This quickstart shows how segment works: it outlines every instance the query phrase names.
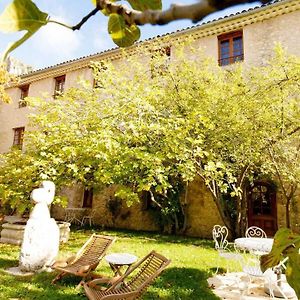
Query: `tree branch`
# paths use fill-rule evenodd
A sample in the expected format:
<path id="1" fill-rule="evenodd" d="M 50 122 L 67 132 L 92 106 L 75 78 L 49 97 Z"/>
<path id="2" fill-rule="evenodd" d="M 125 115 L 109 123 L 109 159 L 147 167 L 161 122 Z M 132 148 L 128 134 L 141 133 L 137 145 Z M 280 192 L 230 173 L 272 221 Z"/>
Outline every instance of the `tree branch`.
<path id="1" fill-rule="evenodd" d="M 172 21 L 182 19 L 190 19 L 195 23 L 199 21 L 208 15 L 212 13 L 235 5 L 254 2 L 257 0 L 201 0 L 197 3 L 188 5 L 183 5 L 175 4 L 171 5 L 169 9 L 163 11 L 159 10 L 147 10 L 142 12 L 132 9 L 120 4 L 117 4 L 108 0 L 97 0 L 97 9 L 101 10 L 105 9 L 108 14 L 116 13 L 123 16 L 127 24 L 130 25 L 134 24 L 139 25 L 149 24 L 156 25 L 162 25 L 170 23 Z M 265 3 L 270 2 L 270 0 L 262 0 L 259 2 Z"/>
<path id="2" fill-rule="evenodd" d="M 80 29 L 84 23 L 86 23 L 90 17 L 94 16 L 99 10 L 99 8 L 96 8 L 89 13 L 89 14 L 82 18 L 82 20 L 76 25 L 72 27 L 72 30 L 75 31 Z"/>

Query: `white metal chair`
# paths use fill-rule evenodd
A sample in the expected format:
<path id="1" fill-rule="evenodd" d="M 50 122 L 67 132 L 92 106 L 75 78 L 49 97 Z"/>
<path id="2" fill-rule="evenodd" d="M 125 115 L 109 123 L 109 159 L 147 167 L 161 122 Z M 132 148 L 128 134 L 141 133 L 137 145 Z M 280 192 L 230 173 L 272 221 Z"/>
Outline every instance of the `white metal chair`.
<path id="1" fill-rule="evenodd" d="M 94 212 L 94 210 L 90 210 L 90 212 L 88 214 L 84 215 L 81 221 L 81 226 L 84 226 L 88 221 L 89 226 L 91 227 L 93 222 Z"/>
<path id="2" fill-rule="evenodd" d="M 286 262 L 288 261 L 288 257 L 284 258 L 279 264 L 271 269 L 265 270 L 267 271 L 263 274 L 266 280 L 264 287 L 265 292 L 269 294 L 272 299 L 279 298 L 288 299 L 292 298 L 296 298 L 296 296 L 295 292 L 291 286 L 287 283 L 285 274 L 283 274 L 283 273 L 286 268 Z"/>
<path id="3" fill-rule="evenodd" d="M 228 230 L 226 226 L 216 225 L 214 225 L 212 232 L 213 239 L 215 243 L 215 248 L 218 252 L 219 256 L 219 259 L 216 272 L 217 273 L 219 269 L 220 259 L 222 258 L 226 259 L 227 265 L 227 274 L 228 272 L 228 261 L 237 261 L 241 262 L 242 258 L 241 254 L 236 252 L 238 251 L 235 248 L 233 243 L 229 243 L 227 239 L 228 237 Z M 232 247 L 232 249 L 229 248 L 230 244 Z"/>
<path id="4" fill-rule="evenodd" d="M 254 237 L 259 238 L 267 238 L 267 236 L 263 229 L 260 228 L 256 226 L 252 226 L 250 227 L 246 230 L 245 237 L 248 238 Z"/>
<path id="5" fill-rule="evenodd" d="M 244 261 L 243 268 L 242 268 L 244 273 L 248 276 L 249 280 L 249 282 L 247 291 L 249 294 L 250 287 L 253 281 L 254 280 L 260 278 L 264 278 L 264 274 L 261 270 L 260 265 L 260 259 L 259 259 L 262 254 L 266 253 L 261 251 L 255 250 L 256 251 L 253 250 L 247 255 Z M 255 226 L 251 226 L 246 230 L 245 237 L 248 238 L 267 238 L 267 236 L 265 232 L 260 228 Z"/>
<path id="6" fill-rule="evenodd" d="M 251 284 L 257 279 L 262 279 L 264 278 L 264 274 L 261 269 L 260 266 L 260 261 L 258 256 L 252 253 L 248 253 L 244 258 L 242 270 L 248 277 L 249 281 L 248 283 L 247 294 L 249 294 L 251 288 Z"/>

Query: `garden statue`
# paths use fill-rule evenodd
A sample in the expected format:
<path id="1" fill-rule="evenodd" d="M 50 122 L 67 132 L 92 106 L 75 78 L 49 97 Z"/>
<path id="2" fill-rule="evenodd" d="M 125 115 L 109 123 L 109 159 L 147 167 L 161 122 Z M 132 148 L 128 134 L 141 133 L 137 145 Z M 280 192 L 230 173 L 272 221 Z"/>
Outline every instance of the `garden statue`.
<path id="1" fill-rule="evenodd" d="M 23 272 L 34 272 L 43 269 L 47 266 L 51 265 L 58 253 L 59 247 L 59 229 L 56 223 L 55 219 L 51 218 L 48 206 L 52 203 L 55 193 L 55 184 L 50 181 L 43 181 L 40 188 L 34 189 L 31 194 L 31 199 L 35 205 L 26 224 L 19 260 L 19 269 Z"/>

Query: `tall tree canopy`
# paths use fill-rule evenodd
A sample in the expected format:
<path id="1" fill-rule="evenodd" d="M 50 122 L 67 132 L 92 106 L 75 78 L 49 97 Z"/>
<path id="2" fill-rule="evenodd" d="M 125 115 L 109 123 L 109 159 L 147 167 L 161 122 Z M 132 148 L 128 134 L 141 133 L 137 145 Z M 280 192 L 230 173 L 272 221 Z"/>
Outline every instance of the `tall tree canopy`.
<path id="1" fill-rule="evenodd" d="M 117 194 L 131 203 L 138 200 L 139 191 L 148 191 L 158 208 L 177 226 L 184 223 L 184 203 L 179 198 L 173 199 L 179 186 L 183 186 L 200 176 L 207 185 L 225 223 L 238 233 L 246 211 L 243 193 L 246 184 L 258 174 L 281 176 L 284 184 L 299 182 L 299 172 L 288 173 L 289 163 L 299 170 L 299 159 L 295 161 L 290 154 L 296 149 L 299 153 L 299 96 L 297 92 L 300 76 L 298 58 L 284 55 L 280 49 L 266 66 L 244 69 L 241 64 L 225 70 L 211 60 L 198 57 L 198 64 L 183 55 L 184 51 L 176 53 L 176 59 L 169 64 L 160 52 L 155 59 L 151 51 L 147 64 L 142 58 L 146 50 L 142 47 L 140 55 L 124 59 L 115 66 L 110 63 L 93 63 L 96 82 L 96 89 L 86 85 L 79 88 L 72 88 L 54 101 L 30 99 L 35 112 L 31 117 L 32 130 L 25 135 L 26 151 L 22 154 L 18 149 L 1 156 L 2 163 L 0 171 L 0 197 L 14 207 L 24 208 L 30 191 L 37 181 L 50 178 L 60 187 L 78 182 L 91 187 L 115 184 L 119 186 Z M 285 160 L 285 167 L 281 164 L 281 160 Z M 135 72 L 131 67 L 134 62 Z"/>

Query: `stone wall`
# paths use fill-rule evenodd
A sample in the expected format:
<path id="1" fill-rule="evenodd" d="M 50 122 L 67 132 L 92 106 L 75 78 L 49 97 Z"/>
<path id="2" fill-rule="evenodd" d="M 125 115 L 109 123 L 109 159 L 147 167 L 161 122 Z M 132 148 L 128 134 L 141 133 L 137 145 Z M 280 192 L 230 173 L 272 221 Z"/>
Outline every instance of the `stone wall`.
<path id="1" fill-rule="evenodd" d="M 93 203 L 93 224 L 111 228 L 127 229 L 147 231 L 158 231 L 159 227 L 156 223 L 150 210 L 145 210 L 142 202 L 136 203 L 129 207 L 127 206 L 125 201 L 114 197 L 116 187 L 111 186 L 100 191 L 94 194 Z M 185 203 L 187 218 L 187 226 L 186 235 L 204 238 L 211 238 L 212 227 L 216 224 L 223 225 L 221 217 L 210 193 L 202 180 L 198 178 L 188 185 L 187 192 L 182 197 L 182 203 Z M 82 208 L 83 191 L 83 187 L 77 186 L 77 187 L 65 189 L 62 193 L 69 198 L 68 208 Z M 296 199 L 291 206 L 291 226 L 294 231 L 300 233 L 300 228 L 299 217 L 300 211 L 299 190 Z M 280 189 L 277 193 L 277 210 L 278 228 L 286 227 L 285 208 L 285 202 L 280 191 Z M 64 209 L 58 206 L 52 206 L 52 215 L 57 219 L 63 220 L 65 215 Z"/>
<path id="2" fill-rule="evenodd" d="M 125 201 L 114 197 L 116 187 L 112 186 L 100 191 L 94 194 L 93 203 L 93 224 L 111 228 L 129 229 L 147 231 L 158 231 L 159 227 L 153 217 L 153 213 L 145 208 L 142 202 L 136 203 L 128 207 Z M 211 238 L 211 232 L 214 224 L 223 224 L 218 212 L 217 208 L 212 198 L 203 181 L 198 179 L 189 185 L 186 195 L 187 227 L 186 235 L 191 236 L 196 236 L 206 238 Z M 64 189 L 63 194 L 69 198 L 68 208 L 78 208 L 82 207 L 83 188 L 78 186 L 71 189 Z M 57 219 L 64 219 L 65 214 L 64 209 L 56 205 L 52 207 L 52 215 Z"/>
<path id="3" fill-rule="evenodd" d="M 204 183 L 199 177 L 190 184 L 188 188 L 187 199 L 187 210 L 188 222 L 187 235 L 192 236 L 197 236 L 205 238 L 211 238 L 212 233 L 212 229 L 215 224 L 223 225 L 220 215 L 210 193 Z"/>
<path id="4" fill-rule="evenodd" d="M 116 187 L 111 186 L 98 192 L 94 192 L 92 211 L 93 217 L 93 224 L 111 228 L 116 228 L 149 231 L 156 231 L 159 229 L 149 211 L 143 209 L 143 203 L 139 202 L 134 204 L 129 207 L 124 200 L 114 197 Z M 68 197 L 69 201 L 68 204 L 68 208 L 82 208 L 83 191 L 83 187 L 75 186 L 77 187 L 65 189 L 62 193 L 63 195 Z M 53 205 L 51 212 L 56 219 L 64 219 L 65 215 L 65 210 L 61 207 L 57 205 Z"/>

